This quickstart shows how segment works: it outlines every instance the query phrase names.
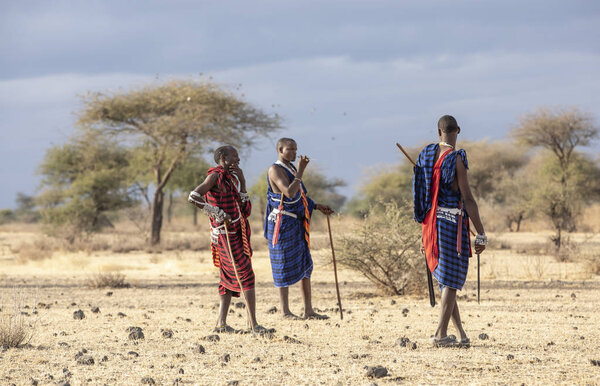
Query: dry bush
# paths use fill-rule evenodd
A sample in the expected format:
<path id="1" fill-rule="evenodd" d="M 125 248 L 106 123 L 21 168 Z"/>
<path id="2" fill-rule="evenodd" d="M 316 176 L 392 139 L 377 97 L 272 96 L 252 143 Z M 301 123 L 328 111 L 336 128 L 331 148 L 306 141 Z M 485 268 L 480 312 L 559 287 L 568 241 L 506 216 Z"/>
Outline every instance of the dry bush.
<path id="1" fill-rule="evenodd" d="M 13 302 L 13 307 L 3 313 L 0 313 L 0 345 L 9 348 L 18 348 L 29 343 L 35 334 L 38 320 L 36 317 L 32 322 L 28 322 L 28 313 L 24 311 L 25 307 L 24 295 L 15 291 Z M 37 304 L 37 296 L 34 303 Z"/>
<path id="2" fill-rule="evenodd" d="M 528 258 L 528 263 L 526 267 L 528 278 L 536 280 L 540 280 L 544 278 L 544 276 L 547 271 L 546 257 L 541 255 L 535 255 L 537 256 L 532 256 Z"/>
<path id="3" fill-rule="evenodd" d="M 425 289 L 423 277 L 426 269 L 424 256 L 419 252 L 421 233 L 420 228 L 413 220 L 411 207 L 407 204 L 386 203 L 371 208 L 362 223 L 356 231 L 343 237 L 341 241 L 339 264 L 360 272 L 386 294 L 401 295 L 409 293 L 424 293 Z"/>
<path id="4" fill-rule="evenodd" d="M 60 243 L 53 239 L 44 237 L 46 238 L 37 239 L 32 242 L 21 243 L 15 247 L 11 248 L 11 252 L 17 254 L 17 261 L 22 264 L 23 264 L 29 261 L 40 261 L 52 257 L 54 251 L 58 250 L 60 246 Z"/>
<path id="5" fill-rule="evenodd" d="M 131 286 L 125 282 L 125 275 L 117 272 L 108 272 L 106 273 L 98 273 L 88 279 L 87 285 L 92 288 L 127 288 Z"/>

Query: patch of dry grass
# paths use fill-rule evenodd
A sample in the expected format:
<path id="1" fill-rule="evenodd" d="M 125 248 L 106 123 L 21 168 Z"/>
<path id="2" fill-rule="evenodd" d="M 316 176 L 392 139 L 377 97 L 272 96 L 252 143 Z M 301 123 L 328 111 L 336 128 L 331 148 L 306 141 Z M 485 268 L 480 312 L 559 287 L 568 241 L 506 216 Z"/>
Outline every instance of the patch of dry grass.
<path id="1" fill-rule="evenodd" d="M 126 288 L 130 286 L 125 280 L 126 276 L 123 274 L 116 272 L 102 272 L 94 275 L 87 280 L 88 287 L 93 288 Z"/>
<path id="2" fill-rule="evenodd" d="M 29 322 L 26 316 L 29 315 L 25 310 L 25 306 L 24 295 L 15 290 L 12 307 L 8 310 L 0 309 L 0 346 L 8 348 L 18 348 L 28 344 L 35 335 L 37 324 L 37 317 L 33 322 Z M 37 297 L 34 303 L 37 304 Z"/>

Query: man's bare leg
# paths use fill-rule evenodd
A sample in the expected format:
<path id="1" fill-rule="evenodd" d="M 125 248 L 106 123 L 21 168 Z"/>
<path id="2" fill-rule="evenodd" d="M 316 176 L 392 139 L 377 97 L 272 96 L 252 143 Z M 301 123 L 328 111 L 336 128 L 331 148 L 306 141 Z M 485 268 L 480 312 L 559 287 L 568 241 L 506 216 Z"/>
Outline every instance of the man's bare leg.
<path id="1" fill-rule="evenodd" d="M 457 301 L 455 301 L 455 304 L 454 309 L 451 316 L 451 319 L 460 336 L 460 340 L 464 340 L 468 339 L 467 335 L 462 326 L 462 322 L 460 316 L 459 309 Z"/>
<path id="2" fill-rule="evenodd" d="M 216 327 L 219 328 L 226 325 L 226 321 L 228 313 L 232 295 L 228 290 L 224 295 L 219 296 L 220 300 L 219 313 Z"/>
<path id="3" fill-rule="evenodd" d="M 311 285 L 310 278 L 305 278 L 301 280 L 301 285 L 302 293 L 304 301 L 304 318 L 317 319 L 328 319 L 328 316 L 319 314 L 315 312 L 312 306 Z"/>
<path id="4" fill-rule="evenodd" d="M 292 313 L 289 308 L 289 287 L 280 287 L 279 290 L 280 298 L 280 302 L 282 314 L 284 318 L 298 319 L 298 316 Z"/>
<path id="5" fill-rule="evenodd" d="M 435 335 L 435 337 L 439 339 L 443 338 L 447 336 L 447 329 L 449 322 L 454 310 L 456 303 L 456 290 L 448 287 L 444 287 L 442 291 L 441 300 L 440 315 L 437 329 Z"/>
<path id="6" fill-rule="evenodd" d="M 246 299 L 248 303 L 248 312 L 250 319 L 252 322 L 251 327 L 252 325 L 257 326 L 258 324 L 256 318 L 256 307 L 255 290 L 254 288 L 249 290 L 244 291 Z"/>

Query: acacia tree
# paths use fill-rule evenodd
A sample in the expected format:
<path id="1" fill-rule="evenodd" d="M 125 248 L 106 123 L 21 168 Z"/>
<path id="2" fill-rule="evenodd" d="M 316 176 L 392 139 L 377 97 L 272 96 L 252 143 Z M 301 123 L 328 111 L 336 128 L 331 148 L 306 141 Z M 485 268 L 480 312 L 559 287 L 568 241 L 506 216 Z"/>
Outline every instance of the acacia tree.
<path id="1" fill-rule="evenodd" d="M 80 113 L 78 123 L 89 130 L 118 139 L 120 143 L 133 147 L 146 149 L 149 160 L 144 171 L 140 170 L 142 174 L 152 173 L 153 181 L 153 196 L 151 202 L 151 234 L 150 241 L 152 245 L 159 244 L 163 217 L 164 189 L 173 173 L 184 160 L 191 155 L 200 154 L 214 144 L 221 143 L 229 144 L 241 149 L 251 147 L 259 136 L 265 136 L 280 128 L 280 118 L 276 115 L 269 115 L 227 91 L 215 83 L 175 80 L 157 85 L 152 85 L 125 92 L 89 93 L 83 97 L 84 107 Z"/>
<path id="2" fill-rule="evenodd" d="M 535 112 L 525 115 L 520 121 L 520 125 L 513 129 L 512 134 L 518 141 L 531 147 L 541 147 L 550 151 L 556 162 L 556 167 L 553 173 L 555 177 L 546 188 L 547 193 L 541 202 L 546 206 L 542 209 L 550 219 L 556 231 L 556 235 L 553 240 L 558 250 L 561 246 L 561 238 L 563 230 L 573 231 L 577 209 L 572 204 L 581 198 L 577 194 L 576 184 L 577 184 L 575 163 L 577 159 L 576 154 L 576 148 L 589 145 L 598 135 L 598 130 L 595 126 L 592 117 L 576 108 L 559 108 L 555 109 L 541 108 Z"/>

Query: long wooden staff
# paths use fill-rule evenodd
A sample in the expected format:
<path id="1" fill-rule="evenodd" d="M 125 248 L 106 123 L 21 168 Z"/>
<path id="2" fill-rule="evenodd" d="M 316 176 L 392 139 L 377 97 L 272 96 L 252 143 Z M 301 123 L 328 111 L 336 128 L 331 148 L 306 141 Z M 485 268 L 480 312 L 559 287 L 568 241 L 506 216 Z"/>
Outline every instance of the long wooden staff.
<path id="1" fill-rule="evenodd" d="M 436 302 L 435 299 L 435 295 L 433 285 L 433 281 L 431 271 L 430 271 L 426 260 L 426 269 L 427 281 L 429 296 L 430 303 L 431 307 L 435 307 Z M 416 166 L 416 164 L 402 147 L 399 143 L 396 143 L 397 146 L 406 157 L 413 166 Z"/>
<path id="2" fill-rule="evenodd" d="M 253 333 L 255 333 L 255 327 L 254 322 L 252 318 L 248 300 L 245 293 L 243 289 L 242 283 L 238 274 L 234 257 L 232 251 L 229 236 L 229 234 L 226 222 L 223 222 L 226 235 L 228 251 L 231 258 L 234 271 L 237 280 L 245 302 L 248 316 Z M 243 221 L 243 219 L 240 220 Z"/>
<path id="3" fill-rule="evenodd" d="M 337 272 L 335 253 L 334 248 L 331 230 L 329 214 L 326 215 L 329 234 L 331 248 L 332 252 L 334 272 L 335 281 L 337 296 L 340 315 L 341 320 L 343 320 L 343 313 L 340 294 L 339 287 Z"/>

